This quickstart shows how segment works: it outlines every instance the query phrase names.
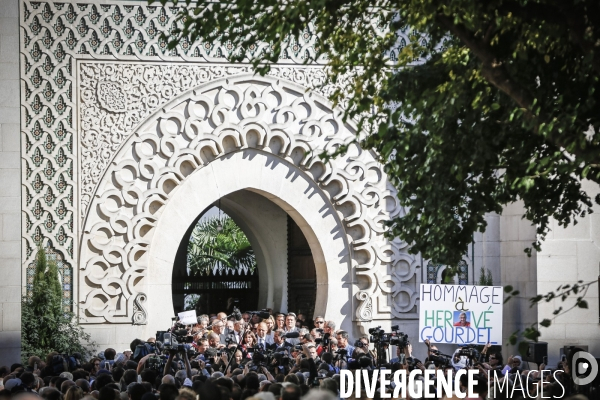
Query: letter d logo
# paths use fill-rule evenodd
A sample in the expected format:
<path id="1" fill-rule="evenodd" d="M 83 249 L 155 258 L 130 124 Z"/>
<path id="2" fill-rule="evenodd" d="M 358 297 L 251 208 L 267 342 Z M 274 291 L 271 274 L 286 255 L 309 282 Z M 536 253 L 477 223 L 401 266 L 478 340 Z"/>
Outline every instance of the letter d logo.
<path id="1" fill-rule="evenodd" d="M 571 372 L 574 382 L 578 385 L 586 385 L 591 383 L 596 377 L 598 373 L 598 364 L 595 358 L 589 353 L 583 351 L 579 351 L 574 354 L 572 359 Z M 583 375 L 588 375 L 584 377 Z"/>

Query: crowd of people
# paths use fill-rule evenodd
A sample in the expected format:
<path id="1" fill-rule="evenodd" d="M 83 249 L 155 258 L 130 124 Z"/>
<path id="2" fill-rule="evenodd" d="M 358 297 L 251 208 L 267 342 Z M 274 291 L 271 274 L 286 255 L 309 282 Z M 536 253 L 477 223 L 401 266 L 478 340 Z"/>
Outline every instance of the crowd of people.
<path id="1" fill-rule="evenodd" d="M 367 370 L 365 379 L 377 369 L 402 370 L 410 371 L 432 369 L 454 374 L 461 369 L 476 369 L 475 399 L 536 398 L 564 398 L 584 390 L 573 384 L 567 361 L 552 369 L 540 364 L 536 370 L 527 369 L 520 356 L 512 356 L 504 363 L 500 347 L 487 345 L 482 348 L 468 347 L 459 348 L 451 355 L 442 354 L 433 343 L 426 342 L 428 352 L 417 358 L 409 341 L 398 343 L 401 337 L 392 332 L 388 335 L 364 335 L 352 341 L 348 332 L 339 329 L 335 321 L 327 321 L 320 315 L 309 321 L 302 314 L 268 312 L 200 315 L 195 325 L 182 326 L 176 323 L 168 332 L 158 332 L 154 338 L 133 340 L 129 348 L 118 351 L 109 347 L 87 361 L 78 354 L 66 355 L 53 352 L 43 359 L 32 355 L 26 365 L 14 364 L 9 367 L 0 367 L 0 400 L 28 400 L 41 397 L 46 400 L 233 400 L 257 399 L 272 400 L 327 400 L 340 398 L 340 372 L 344 370 Z M 460 379 L 460 390 L 465 392 L 469 383 L 465 374 Z M 591 388 L 584 388 L 590 400 L 599 398 Z M 395 387 L 393 383 L 383 387 L 383 392 L 392 393 Z M 489 382 L 501 383 L 501 389 L 490 390 Z M 378 387 L 373 398 L 380 398 L 382 391 Z M 395 357 L 387 356 L 395 346 Z M 456 398 L 465 398 L 455 392 Z"/>

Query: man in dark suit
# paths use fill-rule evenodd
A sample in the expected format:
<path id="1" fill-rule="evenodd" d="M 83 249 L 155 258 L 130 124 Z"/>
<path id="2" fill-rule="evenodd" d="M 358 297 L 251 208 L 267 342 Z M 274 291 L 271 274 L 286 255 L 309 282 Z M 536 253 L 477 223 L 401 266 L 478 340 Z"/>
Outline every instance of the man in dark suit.
<path id="1" fill-rule="evenodd" d="M 298 328 L 296 326 L 296 316 L 295 314 L 290 312 L 286 315 L 285 320 L 285 325 L 284 332 L 287 333 L 298 332 Z M 301 344 L 300 343 L 300 339 L 296 338 L 290 338 L 285 340 L 293 345 Z"/>
<path id="2" fill-rule="evenodd" d="M 283 350 L 289 352 L 289 349 L 293 347 L 292 343 L 287 342 L 284 337 L 282 337 L 284 333 L 283 330 L 274 330 L 273 340 L 273 344 L 268 344 L 267 347 L 270 350 L 280 351 Z"/>
<path id="3" fill-rule="evenodd" d="M 219 336 L 220 342 L 221 344 L 226 345 L 226 340 L 228 335 L 224 332 L 224 324 L 221 320 L 217 319 L 213 322 L 212 328 L 212 332 L 213 332 Z"/>

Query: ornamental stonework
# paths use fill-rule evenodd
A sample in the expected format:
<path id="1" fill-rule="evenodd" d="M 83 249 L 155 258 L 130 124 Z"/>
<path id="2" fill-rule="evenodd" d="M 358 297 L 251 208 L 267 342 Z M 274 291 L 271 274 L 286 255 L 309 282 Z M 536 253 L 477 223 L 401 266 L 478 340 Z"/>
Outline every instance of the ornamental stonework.
<path id="1" fill-rule="evenodd" d="M 84 217 L 91 198 L 106 167 L 123 142 L 138 124 L 151 113 L 189 88 L 224 77 L 252 72 L 250 66 L 233 66 L 166 63 L 162 64 L 102 62 L 80 62 L 78 67 L 80 102 L 79 101 L 81 162 L 80 218 Z M 322 86 L 325 79 L 325 73 L 322 68 L 304 67 L 275 66 L 268 75 L 280 77 L 327 95 L 333 88 Z"/>
<path id="2" fill-rule="evenodd" d="M 238 50 L 226 43 L 184 43 L 179 49 L 171 50 L 160 39 L 160 31 L 171 30 L 177 9 L 170 6 L 149 5 L 136 1 L 103 2 L 83 1 L 75 3 L 22 1 L 20 9 L 21 41 L 21 74 L 23 202 L 23 235 L 22 248 L 24 269 L 34 261 L 36 246 L 51 243 L 66 265 L 73 266 L 73 296 L 87 313 L 86 302 L 97 294 L 109 305 L 104 313 L 91 312 L 90 316 L 98 322 L 144 323 L 146 316 L 144 291 L 130 284 L 119 293 L 114 289 L 119 283 L 103 287 L 101 282 L 90 291 L 89 259 L 80 258 L 80 245 L 88 240 L 83 235 L 89 219 L 106 218 L 108 214 L 91 214 L 90 205 L 106 195 L 106 190 L 97 188 L 114 173 L 120 157 L 137 148 L 132 141 L 164 141 L 170 134 L 168 126 L 159 126 L 154 137 L 141 139 L 136 135 L 142 124 L 165 112 L 162 108 L 174 102 L 188 102 L 194 96 L 180 97 L 194 87 L 201 91 L 213 82 L 239 78 L 251 72 L 248 65 L 227 65 L 225 57 Z M 383 239 L 383 220 L 402 212 L 381 168 L 370 153 L 357 149 L 354 160 L 333 161 L 322 177 L 322 186 L 337 182 L 345 189 L 330 200 L 340 207 L 356 255 L 352 268 L 362 283 L 360 299 L 365 305 L 356 315 L 357 319 L 415 317 L 416 259 L 406 253 L 407 244 Z M 321 68 L 302 65 L 307 56 L 313 57 L 316 37 L 309 26 L 298 42 L 290 41 L 269 77 L 258 79 L 282 97 L 277 119 L 270 124 L 286 126 L 289 118 L 302 119 L 298 105 L 288 101 L 307 102 L 316 115 L 326 110 L 322 120 L 311 117 L 310 124 L 290 135 L 282 132 L 283 142 L 308 151 L 326 149 L 325 137 L 333 144 L 354 138 L 355 133 L 341 122 L 338 112 L 330 108 L 321 96 L 317 102 L 306 95 L 308 89 L 326 96 L 334 89 L 321 86 L 326 76 Z M 126 260 L 116 260 L 104 249 L 96 249 L 107 262 L 115 279 L 125 279 L 122 270 L 134 275 L 139 273 L 142 287 L 144 273 Z M 117 312 L 112 306 L 119 296 L 126 297 L 128 308 Z M 173 138 L 189 148 L 198 145 L 181 133 Z M 249 102 L 246 89 L 234 85 L 231 89 L 241 91 L 239 101 Z M 250 118 L 240 120 L 235 130 L 242 141 L 244 133 L 236 129 L 249 123 Z M 341 207 L 343 203 L 353 204 L 350 215 Z M 214 109 L 219 103 L 206 101 L 206 107 Z M 249 90 L 260 97 L 265 89 Z M 133 215 L 117 217 L 126 222 Z M 123 213 L 128 213 L 130 205 L 124 204 Z M 291 157 L 283 149 L 280 157 Z M 143 179 L 135 184 L 151 184 Z M 247 52 L 261 51 L 260 46 Z M 114 187 L 119 194 L 124 189 Z M 115 235 L 123 234 L 116 228 Z M 293 95 L 287 92 L 293 86 Z"/>
<path id="3" fill-rule="evenodd" d="M 93 196 L 83 228 L 82 259 L 80 266 L 80 304 L 87 322 L 131 323 L 135 299 L 145 292 L 146 260 L 154 229 L 160 219 L 161 208 L 169 202 L 170 194 L 195 170 L 205 167 L 215 159 L 246 148 L 255 148 L 277 156 L 312 175 L 339 213 L 351 242 L 355 275 L 366 287 L 357 298 L 365 302 L 356 316 L 359 320 L 380 319 L 391 314 L 396 318 L 404 317 L 414 309 L 416 301 L 414 286 L 416 259 L 406 252 L 407 244 L 396 240 L 390 241 L 384 237 L 384 221 L 403 212 L 397 201 L 395 189 L 388 182 L 382 167 L 369 152 L 352 145 L 347 155 L 325 163 L 317 156 L 323 152 L 330 152 L 354 139 L 356 134 L 352 126 L 342 122 L 340 112 L 333 109 L 325 98 L 314 93 L 307 93 L 303 87 L 275 77 L 260 77 L 247 74 L 222 78 L 202 85 L 177 97 L 146 119 L 126 140 L 112 160 L 100 184 L 101 190 Z M 273 147 L 273 140 L 282 144 Z"/>

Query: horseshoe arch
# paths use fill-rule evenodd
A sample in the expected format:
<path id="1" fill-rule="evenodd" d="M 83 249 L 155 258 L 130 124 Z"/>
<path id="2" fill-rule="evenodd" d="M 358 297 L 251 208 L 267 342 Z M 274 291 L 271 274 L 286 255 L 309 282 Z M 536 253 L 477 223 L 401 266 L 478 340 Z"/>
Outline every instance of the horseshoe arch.
<path id="1" fill-rule="evenodd" d="M 325 99 L 293 83 L 278 78 L 238 75 L 202 85 L 180 96 L 146 119 L 121 146 L 97 187 L 84 221 L 79 260 L 79 315 L 82 323 L 132 325 L 150 335 L 168 325 L 173 312 L 170 285 L 174 255 L 185 230 L 201 211 L 221 197 L 239 190 L 250 190 L 264 196 L 284 209 L 301 227 L 311 246 L 317 270 L 317 311 L 332 319 L 343 320 L 342 327 L 349 329 L 353 320 L 361 324 L 376 319 L 402 318 L 415 309 L 416 297 L 414 282 L 417 260 L 406 252 L 406 243 L 385 239 L 383 221 L 402 213 L 394 190 L 373 154 L 352 144 L 346 155 L 325 163 L 317 156 L 355 139 L 353 125 L 343 123 L 339 112 Z"/>

